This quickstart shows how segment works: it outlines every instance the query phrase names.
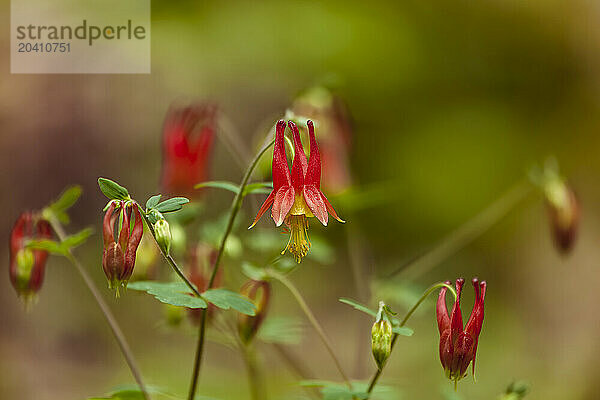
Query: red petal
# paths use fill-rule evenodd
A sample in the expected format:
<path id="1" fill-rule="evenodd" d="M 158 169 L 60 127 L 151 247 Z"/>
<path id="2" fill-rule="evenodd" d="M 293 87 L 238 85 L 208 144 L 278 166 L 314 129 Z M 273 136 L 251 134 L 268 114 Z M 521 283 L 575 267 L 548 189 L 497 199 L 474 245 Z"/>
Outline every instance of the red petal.
<path id="1" fill-rule="evenodd" d="M 103 231 L 104 247 L 106 248 L 109 244 L 114 243 L 114 223 L 115 219 L 113 215 L 116 205 L 116 201 L 111 201 L 110 205 L 105 214 L 103 221 Z"/>
<path id="2" fill-rule="evenodd" d="M 308 206 L 317 219 L 325 226 L 327 226 L 328 220 L 327 207 L 323 199 L 323 195 L 319 189 L 312 185 L 305 185 L 303 191 L 305 200 Z"/>
<path id="3" fill-rule="evenodd" d="M 450 316 L 451 324 L 451 332 L 452 342 L 455 344 L 459 334 L 463 332 L 463 325 L 462 316 L 460 308 L 460 300 L 461 296 L 462 288 L 464 284 L 464 279 L 460 278 L 456 280 L 456 285 L 457 297 L 455 302 Z"/>
<path id="4" fill-rule="evenodd" d="M 293 187 L 289 186 L 286 186 L 281 188 L 276 192 L 271 214 L 276 226 L 280 226 L 284 222 L 285 218 L 291 209 L 294 202 L 294 198 L 295 192 Z"/>
<path id="5" fill-rule="evenodd" d="M 345 221 L 340 218 L 337 214 L 333 207 L 329 202 L 323 193 L 319 190 L 323 201 L 326 207 L 328 212 L 339 222 L 341 223 L 345 223 Z"/>
<path id="6" fill-rule="evenodd" d="M 436 306 L 436 312 L 438 327 L 441 336 L 444 331 L 451 329 L 450 328 L 450 320 L 446 304 L 446 294 L 448 289 L 446 287 L 442 287 L 439 294 Z M 450 281 L 444 282 L 450 285 L 451 283 Z"/>
<path id="7" fill-rule="evenodd" d="M 308 119 L 307 124 L 309 133 L 310 143 L 310 152 L 308 164 L 308 168 L 306 173 L 305 184 L 309 185 L 313 185 L 320 189 L 321 177 L 321 158 L 319 149 L 316 140 L 314 132 L 314 126 L 312 121 Z"/>
<path id="8" fill-rule="evenodd" d="M 131 207 L 125 207 L 124 202 L 121 202 L 121 213 L 123 217 L 122 223 L 122 227 L 119 236 L 119 243 L 124 251 L 127 247 L 129 239 L 130 229 L 130 223 Z"/>
<path id="9" fill-rule="evenodd" d="M 278 120 L 276 127 L 276 135 L 273 152 L 272 172 L 274 191 L 277 192 L 282 186 L 290 186 L 291 184 L 290 174 L 286 156 L 284 137 L 286 124 L 284 120 Z"/>
<path id="10" fill-rule="evenodd" d="M 255 219 L 251 225 L 248 229 L 250 229 L 255 226 L 255 225 L 265 212 L 270 208 L 274 201 L 275 197 L 275 190 L 273 190 L 269 195 L 265 201 L 264 201 L 255 218 Z"/>
<path id="11" fill-rule="evenodd" d="M 473 281 L 473 285 L 475 289 L 475 295 L 476 295 L 474 307 L 470 317 L 464 330 L 474 339 L 473 361 L 472 370 L 474 375 L 475 371 L 475 362 L 478 340 L 482 327 L 484 316 L 484 302 L 486 290 L 486 282 L 480 282 L 475 278 Z"/>
<path id="12" fill-rule="evenodd" d="M 295 154 L 294 159 L 292 165 L 292 185 L 296 191 L 300 192 L 304 183 L 304 177 L 306 173 L 307 169 L 307 161 L 301 141 L 298 128 L 294 122 L 290 121 L 289 120 L 288 124 L 293 134 L 293 138 L 295 150 Z"/>

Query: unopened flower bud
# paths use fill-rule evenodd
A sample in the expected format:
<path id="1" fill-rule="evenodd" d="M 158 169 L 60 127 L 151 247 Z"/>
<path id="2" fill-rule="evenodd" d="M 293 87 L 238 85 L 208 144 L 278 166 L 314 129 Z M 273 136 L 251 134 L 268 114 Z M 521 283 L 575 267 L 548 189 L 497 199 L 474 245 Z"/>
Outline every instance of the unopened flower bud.
<path id="1" fill-rule="evenodd" d="M 392 326 L 388 318 L 384 314 L 383 307 L 386 307 L 380 303 L 380 310 L 376 320 L 372 327 L 371 333 L 372 335 L 372 353 L 378 367 L 381 371 L 391 353 L 392 331 Z"/>
<path id="2" fill-rule="evenodd" d="M 250 280 L 243 285 L 240 291 L 241 294 L 247 297 L 254 302 L 256 309 L 255 315 L 251 316 L 244 314 L 239 314 L 238 321 L 238 329 L 241 340 L 245 343 L 249 343 L 257 333 L 266 315 L 268 308 L 270 296 L 270 283 L 266 281 L 262 281 Z"/>
<path id="3" fill-rule="evenodd" d="M 104 248 L 102 262 L 103 269 L 108 280 L 110 289 L 116 289 L 116 295 L 119 296 L 118 287 L 121 286 L 126 287 L 134 269 L 137 249 L 143 236 L 143 222 L 137 204 L 127 204 L 124 202 L 117 202 L 113 201 L 106 212 L 103 221 L 103 232 Z M 119 221 L 122 218 L 121 229 L 115 236 L 115 228 Z M 133 230 L 131 227 L 131 219 L 133 219 Z"/>
<path id="4" fill-rule="evenodd" d="M 566 253 L 570 251 L 574 245 L 578 229 L 580 214 L 580 210 L 579 203 L 572 189 L 568 186 L 564 180 L 557 177 L 545 183 L 544 188 L 544 192 L 553 236 L 556 246 L 561 253 Z"/>
<path id="5" fill-rule="evenodd" d="M 51 238 L 51 228 L 48 222 L 31 212 L 24 212 L 19 217 L 12 230 L 10 240 L 10 267 L 9 271 L 11 282 L 18 294 L 26 303 L 33 299 L 42 286 L 45 268 L 45 264 L 48 256 L 48 252 L 41 250 L 33 250 L 25 247 L 27 239 L 47 239 Z"/>
<path id="6" fill-rule="evenodd" d="M 165 219 L 159 219 L 154 225 L 154 231 L 156 240 L 161 250 L 165 255 L 169 255 L 171 244 L 172 239 L 169 224 Z"/>

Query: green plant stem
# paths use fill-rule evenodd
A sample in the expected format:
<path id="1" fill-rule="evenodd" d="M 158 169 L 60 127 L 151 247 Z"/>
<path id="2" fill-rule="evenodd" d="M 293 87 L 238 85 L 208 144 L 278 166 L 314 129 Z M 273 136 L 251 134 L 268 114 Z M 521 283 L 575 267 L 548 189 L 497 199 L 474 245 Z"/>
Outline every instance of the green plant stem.
<path id="1" fill-rule="evenodd" d="M 232 202 L 229 219 L 223 236 L 221 240 L 207 289 L 212 288 L 224 251 L 227 240 L 232 230 L 237 216 L 241 207 L 244 196 L 244 190 L 254 170 L 263 154 L 273 145 L 275 139 L 270 139 L 257 154 L 246 171 L 240 184 L 239 190 Z M 201 319 L 198 337 L 197 347 L 194 365 L 188 398 L 188 400 L 193 400 L 195 396 L 201 365 L 204 345 L 207 317 L 207 309 L 203 309 Z"/>
<path id="2" fill-rule="evenodd" d="M 260 371 L 258 366 L 257 357 L 252 344 L 242 345 L 242 351 L 244 360 L 248 374 L 248 379 L 251 397 L 251 400 L 267 400 L 266 394 L 264 388 Z"/>
<path id="3" fill-rule="evenodd" d="M 437 283 L 426 289 L 422 296 L 415 304 L 407 313 L 401 321 L 398 327 L 403 327 L 417 309 L 425 300 L 428 296 L 436 290 L 444 287 L 448 288 L 453 295 L 455 300 L 457 296 L 455 289 L 451 286 L 445 283 Z M 383 368 L 377 370 L 373 376 L 371 380 L 368 388 L 367 393 L 369 395 L 368 399 L 380 377 L 383 371 Z M 394 333 L 392 338 L 390 355 L 391 357 L 391 351 L 393 351 L 395 344 L 399 335 Z"/>
<path id="4" fill-rule="evenodd" d="M 130 347 L 116 319 L 110 310 L 93 281 L 78 259 L 75 258 L 71 250 L 69 250 L 67 257 L 72 264 L 73 264 L 96 301 L 100 309 L 108 323 L 110 328 L 127 363 L 130 370 L 142 393 L 145 400 L 150 400 L 150 396 L 143 381 L 141 373 Z M 66 235 L 62 226 L 55 218 L 49 218 L 49 222 L 60 241 L 63 241 Z"/>
<path id="5" fill-rule="evenodd" d="M 401 277 L 405 280 L 413 280 L 427 272 L 453 254 L 470 243 L 489 229 L 501 219 L 530 193 L 533 187 L 529 181 L 524 180 L 518 183 L 497 200 L 471 219 L 449 234 L 430 250 L 415 259 L 395 270 L 389 277 L 396 276 Z"/>
<path id="6" fill-rule="evenodd" d="M 202 296 L 195 286 L 190 282 L 181 269 L 170 254 L 165 254 L 162 250 L 160 246 L 158 246 L 162 255 L 169 264 L 174 271 L 185 283 L 190 289 L 196 297 Z M 144 210 L 140 210 L 143 217 L 155 241 L 156 241 L 155 233 L 151 223 L 145 213 Z"/>
<path id="7" fill-rule="evenodd" d="M 282 283 L 290 292 L 298 303 L 300 307 L 319 336 L 334 362 L 339 372 L 347 386 L 352 390 L 352 386 L 350 381 L 335 353 L 331 344 L 323 329 L 300 293 L 293 283 L 285 276 L 271 269 L 267 269 L 266 271 L 268 275 Z"/>

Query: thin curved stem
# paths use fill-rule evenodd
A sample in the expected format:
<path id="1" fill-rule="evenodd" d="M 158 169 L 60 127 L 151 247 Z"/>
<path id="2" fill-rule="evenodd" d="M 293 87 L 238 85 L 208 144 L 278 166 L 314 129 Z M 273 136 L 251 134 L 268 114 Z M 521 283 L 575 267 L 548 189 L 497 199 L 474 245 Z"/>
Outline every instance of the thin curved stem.
<path id="1" fill-rule="evenodd" d="M 274 138 L 267 142 L 257 154 L 246 171 L 240 184 L 239 190 L 232 202 L 229 219 L 223 236 L 221 240 L 207 289 L 212 288 L 216 275 L 218 271 L 228 237 L 232 231 L 235 220 L 241 207 L 244 196 L 244 190 L 254 170 L 263 154 L 274 144 Z M 195 396 L 201 365 L 205 338 L 207 316 L 207 309 L 203 309 L 202 314 L 199 331 L 197 347 L 192 378 L 189 391 L 188 400 L 193 400 Z"/>
<path id="2" fill-rule="evenodd" d="M 185 275 L 181 269 L 170 254 L 165 254 L 160 246 L 158 246 L 163 256 L 177 275 L 181 278 L 190 289 L 196 297 L 200 297 L 201 295 L 197 289 L 189 280 Z M 141 210 L 141 214 L 146 222 L 147 226 L 155 241 L 156 241 L 156 236 L 153 227 L 145 213 L 144 210 Z"/>
<path id="3" fill-rule="evenodd" d="M 130 347 L 116 319 L 110 310 L 93 281 L 81 263 L 74 256 L 70 249 L 66 258 L 73 264 L 96 301 L 100 309 L 108 323 L 110 328 L 127 363 L 130 370 L 142 393 L 145 400 L 150 400 L 150 396 L 143 381 L 141 373 Z M 54 218 L 49 218 L 49 223 L 59 239 L 63 241 L 66 235 L 61 224 Z"/>
<path id="4" fill-rule="evenodd" d="M 426 289 L 422 296 L 415 304 L 407 313 L 401 321 L 398 327 L 403 327 L 417 309 L 425 300 L 431 293 L 440 288 L 445 287 L 450 291 L 456 301 L 457 293 L 453 287 L 445 283 L 437 283 Z M 382 373 L 383 368 L 377 370 L 373 376 L 370 382 L 367 393 L 370 396 L 366 398 L 369 398 Z M 392 338 L 390 355 L 394 348 L 396 342 L 399 335 L 394 333 Z"/>
<path id="5" fill-rule="evenodd" d="M 332 346 L 322 327 L 319 323 L 304 299 L 293 283 L 283 275 L 271 269 L 267 269 L 266 271 L 268 275 L 282 283 L 290 292 L 298 303 L 300 307 L 315 330 L 318 334 L 334 362 L 339 372 L 347 386 L 352 390 L 352 386 L 350 381 L 334 351 Z"/>
<path id="6" fill-rule="evenodd" d="M 453 254 L 470 243 L 489 229 L 501 219 L 530 193 L 533 187 L 529 181 L 525 180 L 518 183 L 509 190 L 501 197 L 471 219 L 451 232 L 430 250 L 401 266 L 391 273 L 388 277 L 399 276 L 406 280 L 413 280 L 427 272 Z"/>

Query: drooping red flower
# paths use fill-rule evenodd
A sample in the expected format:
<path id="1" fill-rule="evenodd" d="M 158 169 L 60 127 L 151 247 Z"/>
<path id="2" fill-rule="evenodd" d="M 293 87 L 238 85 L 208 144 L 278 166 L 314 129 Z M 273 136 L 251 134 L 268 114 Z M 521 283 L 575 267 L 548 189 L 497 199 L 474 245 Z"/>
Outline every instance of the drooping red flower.
<path id="1" fill-rule="evenodd" d="M 267 210 L 272 206 L 271 215 L 277 227 L 285 223 L 290 232 L 290 239 L 282 254 L 288 249 L 299 264 L 310 248 L 310 242 L 308 236 L 308 217 L 316 217 L 325 227 L 328 223 L 328 213 L 340 222 L 344 222 L 338 215 L 321 190 L 321 159 L 319 149 L 315 138 L 313 122 L 309 119 L 307 123 L 310 143 L 310 153 L 308 161 L 304 151 L 297 126 L 290 120 L 288 124 L 293 134 L 295 156 L 292 165 L 291 174 L 288 167 L 284 139 L 286 124 L 284 120 L 279 120 L 276 126 L 276 135 L 272 162 L 273 190 L 262 205 L 251 227 L 252 228 Z"/>
<path id="2" fill-rule="evenodd" d="M 32 299 L 42 286 L 48 253 L 47 251 L 29 249 L 25 247 L 26 241 L 30 239 L 50 239 L 52 235 L 49 223 L 32 212 L 27 211 L 22 213 L 17 220 L 11 232 L 9 247 L 9 255 L 10 261 L 9 272 L 11 283 L 18 295 L 26 301 Z"/>
<path id="3" fill-rule="evenodd" d="M 460 300 L 464 279 L 460 278 L 456 282 L 457 298 L 449 316 L 446 304 L 446 298 L 447 288 L 442 288 L 438 298 L 436 312 L 440 338 L 439 350 L 441 363 L 445 370 L 448 378 L 456 382 L 465 376 L 468 366 L 472 362 L 472 372 L 475 373 L 475 360 L 479 336 L 481 331 L 484 317 L 484 302 L 486 290 L 486 281 L 480 282 L 475 277 L 472 281 L 475 291 L 475 300 L 472 312 L 467 323 L 464 327 L 460 307 Z"/>
<path id="4" fill-rule="evenodd" d="M 217 110 L 216 106 L 209 104 L 198 104 L 182 108 L 172 108 L 168 111 L 163 128 L 163 157 L 161 187 L 164 192 L 170 194 L 186 195 L 191 198 L 199 192 L 194 190 L 194 185 L 203 181 L 207 180 L 210 155 L 213 146 L 216 129 L 216 122 Z"/>
<path id="5" fill-rule="evenodd" d="M 116 289 L 118 294 L 118 286 L 126 287 L 134 269 L 137 249 L 143 236 L 143 226 L 142 217 L 137 205 L 138 204 L 112 201 L 104 216 L 103 225 L 103 234 L 104 246 L 102 263 L 103 269 L 111 289 Z M 115 226 L 121 221 L 121 229 L 117 236 L 115 236 Z M 130 227 L 133 216 L 133 228 Z"/>
<path id="6" fill-rule="evenodd" d="M 238 330 L 240 337 L 245 344 L 251 341 L 258 331 L 267 313 L 269 304 L 271 287 L 269 282 L 263 281 L 249 280 L 241 288 L 240 293 L 253 301 L 256 307 L 255 315 L 251 316 L 239 313 L 238 318 Z"/>

